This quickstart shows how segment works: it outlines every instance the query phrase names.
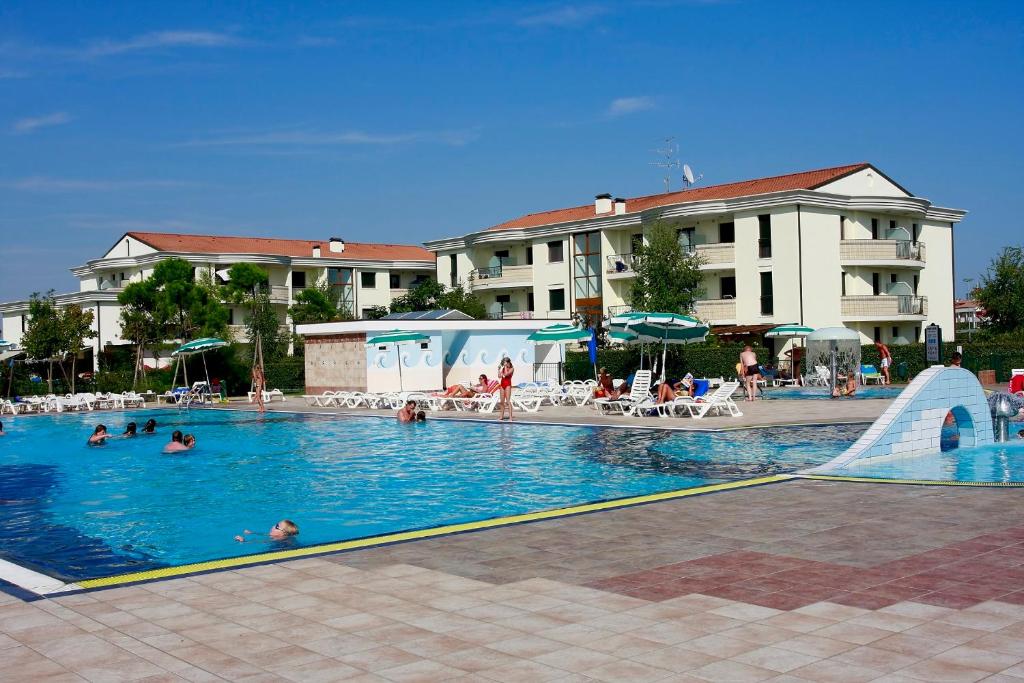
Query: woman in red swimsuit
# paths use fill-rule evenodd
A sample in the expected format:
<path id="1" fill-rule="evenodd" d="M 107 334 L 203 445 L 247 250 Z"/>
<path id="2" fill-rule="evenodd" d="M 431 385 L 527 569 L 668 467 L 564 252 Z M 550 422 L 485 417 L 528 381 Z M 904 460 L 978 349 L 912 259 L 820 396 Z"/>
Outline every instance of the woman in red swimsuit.
<path id="1" fill-rule="evenodd" d="M 500 404 L 501 408 L 499 420 L 505 420 L 505 411 L 507 406 L 508 416 L 508 420 L 512 422 L 512 405 L 511 401 L 512 385 L 512 378 L 514 371 L 510 358 L 504 357 L 500 364 L 498 373 L 500 382 Z"/>

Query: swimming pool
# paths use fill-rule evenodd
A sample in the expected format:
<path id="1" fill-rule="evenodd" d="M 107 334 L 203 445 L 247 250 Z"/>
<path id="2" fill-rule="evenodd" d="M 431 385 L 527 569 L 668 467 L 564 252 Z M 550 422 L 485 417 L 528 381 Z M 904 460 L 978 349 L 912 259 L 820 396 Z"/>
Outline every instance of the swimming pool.
<path id="1" fill-rule="evenodd" d="M 779 388 L 768 388 L 762 391 L 761 396 L 766 399 L 827 400 L 832 400 L 828 389 L 821 387 L 781 387 Z M 843 400 L 856 399 L 895 399 L 905 387 L 879 386 L 860 386 L 852 397 L 843 397 Z"/>
<path id="2" fill-rule="evenodd" d="M 966 448 L 957 448 L 934 454 L 911 456 L 893 456 L 855 460 L 845 468 L 827 473 L 844 476 L 888 479 L 993 483 L 1024 483 L 1024 440 L 1017 439 L 1009 442 Z"/>
<path id="3" fill-rule="evenodd" d="M 800 469 L 826 462 L 851 444 L 865 426 L 793 427 L 715 433 L 438 420 L 403 426 L 392 418 L 272 413 L 261 417 L 253 412 L 214 410 L 38 415 L 5 421 L 9 434 L 0 440 L 0 556 L 67 581 L 264 552 L 278 548 L 261 542 L 238 544 L 232 538 L 244 529 L 264 531 L 283 517 L 298 522 L 302 546 L 679 489 Z M 159 421 L 159 435 L 117 440 L 96 449 L 83 445 L 94 424 L 103 419 L 115 434 L 129 419 L 141 423 L 150 416 Z M 160 454 L 173 428 L 197 434 L 198 448 L 181 456 Z"/>

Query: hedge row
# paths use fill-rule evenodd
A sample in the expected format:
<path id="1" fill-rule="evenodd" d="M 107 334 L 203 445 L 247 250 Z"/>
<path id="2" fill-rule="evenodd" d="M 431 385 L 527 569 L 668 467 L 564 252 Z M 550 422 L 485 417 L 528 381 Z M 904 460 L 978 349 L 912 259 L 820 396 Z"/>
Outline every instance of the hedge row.
<path id="1" fill-rule="evenodd" d="M 946 365 L 958 346 L 962 347 L 963 367 L 976 373 L 982 370 L 995 370 L 998 383 L 1008 381 L 1013 368 L 1024 368 L 1024 346 L 1011 346 L 1003 344 L 973 343 L 943 343 L 942 360 Z M 888 346 L 893 359 L 894 376 L 903 379 L 901 371 L 906 370 L 906 378 L 912 378 L 932 364 L 926 361 L 924 344 L 912 344 L 900 346 Z M 874 345 L 862 346 L 862 363 L 878 365 L 879 355 Z"/>
<path id="2" fill-rule="evenodd" d="M 710 346 L 693 345 L 689 346 L 670 346 L 666 357 L 667 376 L 680 377 L 689 372 L 696 376 L 717 377 L 733 377 L 737 373 L 735 368 L 743 345 Z M 614 378 L 625 378 L 640 367 L 640 351 L 638 347 L 617 349 L 598 349 L 598 367 L 605 367 Z M 586 352 L 567 352 L 565 366 L 565 380 L 585 380 L 594 378 L 594 369 Z M 766 348 L 755 347 L 755 351 L 761 359 L 769 358 Z M 656 348 L 657 361 L 660 365 L 661 346 Z M 644 366 L 650 368 L 650 361 L 645 354 Z"/>

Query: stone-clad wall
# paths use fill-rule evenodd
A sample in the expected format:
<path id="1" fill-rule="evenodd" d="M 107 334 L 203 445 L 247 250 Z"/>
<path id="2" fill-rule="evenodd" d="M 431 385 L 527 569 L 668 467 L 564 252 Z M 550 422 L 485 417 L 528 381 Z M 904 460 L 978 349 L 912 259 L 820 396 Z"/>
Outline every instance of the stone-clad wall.
<path id="1" fill-rule="evenodd" d="M 310 336 L 306 338 L 305 359 L 306 394 L 318 394 L 329 390 L 366 391 L 367 385 L 365 333 L 354 333 L 322 336 Z"/>

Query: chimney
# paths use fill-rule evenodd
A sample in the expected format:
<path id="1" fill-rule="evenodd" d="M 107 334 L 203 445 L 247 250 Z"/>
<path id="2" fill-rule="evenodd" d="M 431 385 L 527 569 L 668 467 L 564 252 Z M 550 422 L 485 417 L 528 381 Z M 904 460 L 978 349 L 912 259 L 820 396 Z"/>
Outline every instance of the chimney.
<path id="1" fill-rule="evenodd" d="M 616 198 L 613 200 L 614 208 L 614 215 L 621 215 L 626 213 L 626 200 L 622 198 Z"/>
<path id="2" fill-rule="evenodd" d="M 344 241 L 340 238 L 336 237 L 331 237 L 329 241 L 329 248 L 330 252 L 335 253 L 342 253 L 345 249 L 345 245 Z"/>
<path id="3" fill-rule="evenodd" d="M 314 244 L 312 250 L 312 254 L 313 258 L 320 258 L 321 254 L 321 246 L 318 244 Z"/>
<path id="4" fill-rule="evenodd" d="M 611 194 L 605 193 L 603 194 L 596 195 L 595 200 L 595 212 L 598 214 L 610 213 L 612 210 L 612 199 Z"/>

